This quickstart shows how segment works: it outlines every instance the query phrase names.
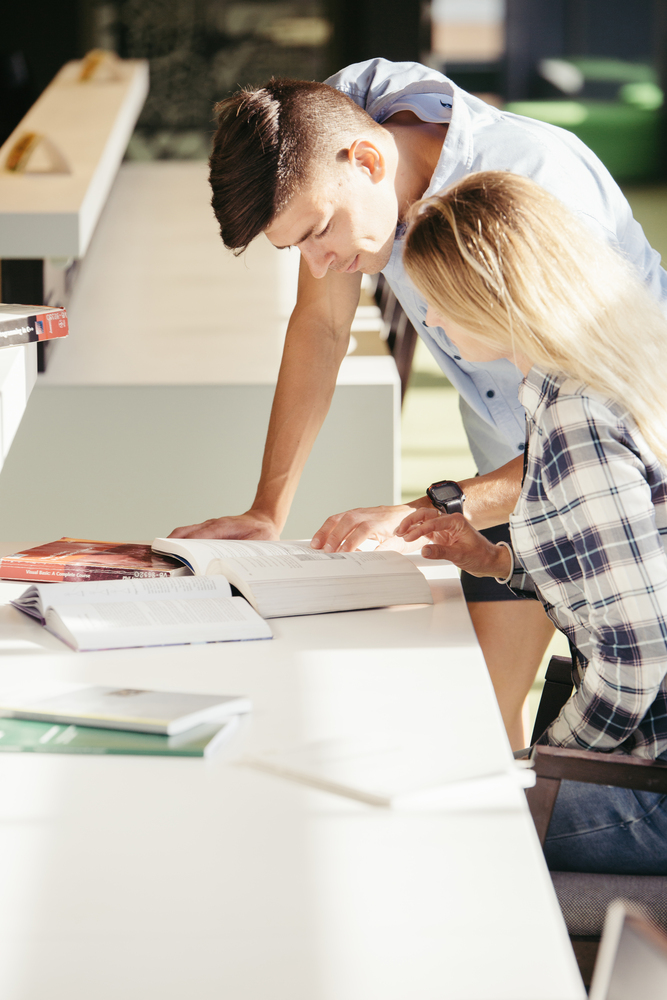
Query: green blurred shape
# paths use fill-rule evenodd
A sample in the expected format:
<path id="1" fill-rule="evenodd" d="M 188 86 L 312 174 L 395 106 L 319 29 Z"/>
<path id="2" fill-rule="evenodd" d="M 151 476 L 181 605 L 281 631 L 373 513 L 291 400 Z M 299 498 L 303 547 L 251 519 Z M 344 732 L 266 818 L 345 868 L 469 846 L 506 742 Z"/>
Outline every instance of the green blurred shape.
<path id="1" fill-rule="evenodd" d="M 577 135 L 601 160 L 617 181 L 640 181 L 655 178 L 661 171 L 660 113 L 656 104 L 650 107 L 633 102 L 580 100 L 576 101 L 546 101 L 511 102 L 506 105 L 507 111 L 563 127 Z M 642 91 L 645 101 L 648 97 L 648 91 Z M 654 102 L 657 95 L 651 91 Z M 659 93 L 662 104 L 662 94 L 656 86 Z M 643 87 L 646 82 L 638 81 Z"/>
<path id="2" fill-rule="evenodd" d="M 649 64 L 631 62 L 615 59 L 588 57 L 578 57 L 565 60 L 578 68 L 586 80 L 625 83 L 639 83 L 648 82 L 658 84 L 658 76 L 656 70 Z"/>
<path id="3" fill-rule="evenodd" d="M 555 125 L 573 130 L 587 119 L 589 112 L 584 103 L 577 101 L 571 101 L 550 100 L 548 101 L 527 101 L 511 102 L 506 105 L 505 110 L 516 114 L 546 122 Z"/>
<path id="4" fill-rule="evenodd" d="M 628 83 L 623 85 L 619 91 L 619 97 L 622 102 L 629 105 L 651 111 L 659 109 L 662 106 L 664 97 L 661 89 L 657 84 L 650 82 L 642 82 L 638 83 Z"/>

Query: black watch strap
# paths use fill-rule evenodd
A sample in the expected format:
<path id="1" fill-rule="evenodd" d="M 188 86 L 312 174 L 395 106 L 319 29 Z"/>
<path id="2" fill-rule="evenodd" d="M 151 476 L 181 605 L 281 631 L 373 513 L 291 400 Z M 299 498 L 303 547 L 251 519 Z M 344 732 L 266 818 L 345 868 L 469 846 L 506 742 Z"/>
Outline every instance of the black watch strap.
<path id="1" fill-rule="evenodd" d="M 463 513 L 463 502 L 461 499 L 457 498 L 438 505 L 439 509 L 443 510 L 448 514 Z"/>

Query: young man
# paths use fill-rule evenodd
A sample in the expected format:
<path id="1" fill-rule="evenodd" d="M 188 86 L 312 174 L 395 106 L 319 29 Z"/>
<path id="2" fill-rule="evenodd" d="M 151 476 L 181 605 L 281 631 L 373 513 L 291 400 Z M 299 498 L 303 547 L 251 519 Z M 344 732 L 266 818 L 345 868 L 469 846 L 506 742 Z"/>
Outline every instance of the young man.
<path id="1" fill-rule="evenodd" d="M 495 541 L 501 539 L 519 493 L 524 451 L 524 411 L 517 397 L 521 374 L 508 360 L 477 364 L 464 362 L 442 328 L 426 326 L 426 305 L 404 273 L 401 259 L 404 216 L 412 203 L 477 170 L 507 170 L 534 178 L 629 258 L 658 298 L 667 298 L 667 278 L 617 185 L 597 158 L 569 132 L 496 110 L 458 88 L 444 76 L 422 65 L 377 59 L 347 67 L 324 84 L 277 80 L 258 90 L 238 93 L 222 103 L 211 163 L 213 205 L 226 246 L 242 250 L 262 231 L 277 248 L 298 247 L 302 256 L 297 301 L 288 329 L 257 494 L 249 512 L 175 530 L 180 537 L 278 538 L 310 450 L 328 410 L 358 301 L 361 274 L 383 272 L 423 340 L 460 394 L 464 424 L 480 476 L 461 483 L 467 517 Z M 513 601 L 507 588 L 466 575 L 463 580 L 470 613 L 492 677 L 511 743 L 523 746 L 521 708 L 553 629 L 537 602 Z M 431 504 L 426 496 L 408 506 L 361 509 L 330 517 L 314 537 L 313 545 L 330 551 L 355 549 L 366 537 L 394 546 L 393 532 L 411 507 Z M 449 495 L 458 493 L 455 485 L 444 490 Z"/>

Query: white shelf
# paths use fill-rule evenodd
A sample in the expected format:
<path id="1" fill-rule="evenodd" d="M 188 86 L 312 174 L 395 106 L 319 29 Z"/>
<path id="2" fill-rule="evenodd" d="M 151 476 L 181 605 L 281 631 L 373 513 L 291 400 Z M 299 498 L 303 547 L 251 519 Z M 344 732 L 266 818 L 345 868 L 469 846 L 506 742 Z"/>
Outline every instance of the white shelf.
<path id="1" fill-rule="evenodd" d="M 29 397 L 36 380 L 37 372 L 37 362 L 36 343 L 0 349 L 0 470 L 3 465 L 24 414 Z"/>
<path id="2" fill-rule="evenodd" d="M 73 60 L 62 68 L 0 150 L 0 258 L 78 258 L 84 255 L 125 151 L 127 144 L 148 92 L 148 62 L 141 60 L 117 61 L 115 72 L 117 79 L 101 82 L 78 82 L 81 62 Z M 71 168 L 70 174 L 11 173 L 5 169 L 6 158 L 16 139 L 26 131 L 40 132 L 54 143 Z"/>

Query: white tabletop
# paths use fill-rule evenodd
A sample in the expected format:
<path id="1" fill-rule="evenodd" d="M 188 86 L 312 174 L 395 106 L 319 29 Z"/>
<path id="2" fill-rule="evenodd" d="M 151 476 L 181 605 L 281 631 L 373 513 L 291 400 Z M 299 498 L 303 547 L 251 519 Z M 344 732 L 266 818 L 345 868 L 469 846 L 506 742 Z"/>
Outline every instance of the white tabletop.
<path id="1" fill-rule="evenodd" d="M 10 607 L 0 607 L 0 688 L 47 678 L 251 695 L 254 708 L 250 723 L 235 743 L 213 760 L 26 755 L 0 755 L 0 932 L 5 958 L 0 966 L 2 1000 L 141 998 L 272 1000 L 578 1000 L 585 995 L 522 792 L 499 803 L 424 812 L 375 809 L 253 770 L 237 762 L 243 752 L 399 726 L 448 735 L 453 753 L 482 752 L 504 767 L 511 757 L 488 678 L 452 566 L 427 565 L 436 604 L 274 621 L 274 640 L 76 655 Z M 22 585 L 1 584 L 0 600 L 22 590 Z"/>

